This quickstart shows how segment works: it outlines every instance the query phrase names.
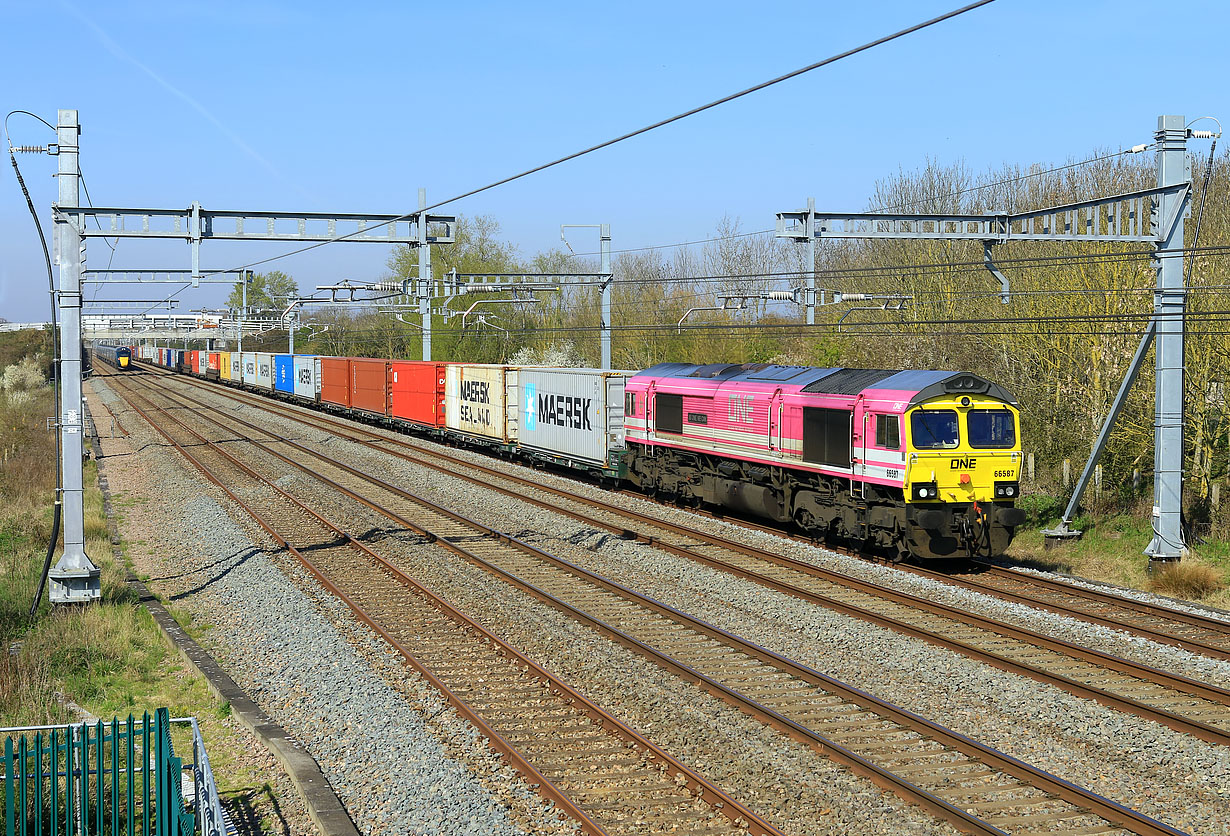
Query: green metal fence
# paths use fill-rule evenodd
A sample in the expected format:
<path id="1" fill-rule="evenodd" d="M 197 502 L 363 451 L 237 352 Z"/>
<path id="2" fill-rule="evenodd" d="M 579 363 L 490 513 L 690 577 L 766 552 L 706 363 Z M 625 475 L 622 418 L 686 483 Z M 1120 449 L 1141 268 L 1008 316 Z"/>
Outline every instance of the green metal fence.
<path id="1" fill-rule="evenodd" d="M 50 728 L 5 739 L 3 809 L 5 836 L 191 836 L 195 827 L 194 817 L 186 811 L 181 787 L 183 763 L 174 753 L 170 734 L 171 722 L 167 709 L 158 709 L 152 719 L 147 711 L 139 721 L 131 715 L 124 721 Z"/>

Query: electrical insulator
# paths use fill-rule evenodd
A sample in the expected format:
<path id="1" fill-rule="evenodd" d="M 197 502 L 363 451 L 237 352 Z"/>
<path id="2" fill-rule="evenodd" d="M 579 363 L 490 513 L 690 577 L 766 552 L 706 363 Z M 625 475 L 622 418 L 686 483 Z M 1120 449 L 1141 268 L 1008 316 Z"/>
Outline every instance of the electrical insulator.
<path id="1" fill-rule="evenodd" d="M 20 153 L 48 153 L 49 149 L 44 146 L 17 146 L 11 150 Z"/>
<path id="2" fill-rule="evenodd" d="M 373 290 L 397 293 L 405 293 L 405 286 L 403 282 L 391 281 L 376 283 L 372 288 Z"/>
<path id="3" fill-rule="evenodd" d="M 1188 133 L 1189 137 L 1201 139 L 1210 139 L 1214 137 L 1214 132 L 1210 130 L 1190 130 Z"/>
<path id="4" fill-rule="evenodd" d="M 792 291 L 772 291 L 767 294 L 766 298 L 770 300 L 779 301 L 794 301 L 795 297 L 795 293 Z"/>
<path id="5" fill-rule="evenodd" d="M 866 301 L 871 301 L 871 295 L 863 293 L 841 293 L 839 301 L 843 302 Z"/>

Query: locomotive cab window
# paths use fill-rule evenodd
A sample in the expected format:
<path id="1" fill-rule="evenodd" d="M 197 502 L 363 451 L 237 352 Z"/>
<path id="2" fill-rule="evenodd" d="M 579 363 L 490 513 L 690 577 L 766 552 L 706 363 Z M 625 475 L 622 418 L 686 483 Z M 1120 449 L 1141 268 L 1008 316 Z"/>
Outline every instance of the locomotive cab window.
<path id="1" fill-rule="evenodd" d="M 655 415 L 655 427 L 658 432 L 683 433 L 683 422 L 682 395 L 656 394 L 654 403 Z"/>
<path id="2" fill-rule="evenodd" d="M 917 449 L 953 449 L 959 445 L 958 417 L 955 410 L 928 410 L 918 409 L 911 414 L 911 433 L 913 446 Z"/>
<path id="3" fill-rule="evenodd" d="M 876 447 L 895 450 L 900 449 L 900 423 L 897 415 L 883 415 L 877 414 L 875 431 Z"/>
<path id="4" fill-rule="evenodd" d="M 1003 409 L 975 409 L 969 411 L 967 419 L 967 430 L 970 447 L 982 449 L 1014 447 L 1016 441 L 1014 417 L 1010 411 Z"/>
<path id="5" fill-rule="evenodd" d="M 636 411 L 636 392 L 625 392 L 625 414 L 629 416 L 635 415 Z"/>

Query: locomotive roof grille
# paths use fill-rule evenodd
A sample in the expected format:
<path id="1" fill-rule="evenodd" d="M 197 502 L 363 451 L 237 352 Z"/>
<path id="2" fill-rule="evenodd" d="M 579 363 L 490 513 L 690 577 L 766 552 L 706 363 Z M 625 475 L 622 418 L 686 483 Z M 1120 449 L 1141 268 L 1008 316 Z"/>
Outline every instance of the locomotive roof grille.
<path id="1" fill-rule="evenodd" d="M 728 377 L 748 371 L 757 371 L 764 368 L 764 364 L 709 364 L 698 366 L 686 376 L 698 378 L 709 378 Z"/>
<path id="2" fill-rule="evenodd" d="M 785 382 L 801 376 L 807 373 L 817 371 L 813 368 L 804 366 L 770 365 L 764 366 L 747 376 L 747 380 L 764 381 Z"/>
<path id="3" fill-rule="evenodd" d="M 857 395 L 870 386 L 894 375 L 898 374 L 899 370 L 861 369 L 842 369 L 804 387 L 801 392 L 815 394 Z"/>

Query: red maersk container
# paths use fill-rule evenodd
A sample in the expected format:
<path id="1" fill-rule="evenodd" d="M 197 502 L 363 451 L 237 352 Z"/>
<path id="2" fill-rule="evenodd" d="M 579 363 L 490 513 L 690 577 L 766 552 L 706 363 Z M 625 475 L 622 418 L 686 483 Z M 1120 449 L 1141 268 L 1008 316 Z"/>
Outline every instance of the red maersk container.
<path id="1" fill-rule="evenodd" d="M 199 373 L 199 351 L 194 350 L 190 352 L 189 369 L 190 373 Z"/>
<path id="2" fill-rule="evenodd" d="M 445 364 L 419 361 L 390 361 L 388 376 L 389 384 L 390 416 L 434 427 L 443 427 L 445 419 Z"/>
<path id="3" fill-rule="evenodd" d="M 220 372 L 220 352 L 209 352 L 207 360 L 208 365 L 206 370 L 214 372 Z"/>
<path id="4" fill-rule="evenodd" d="M 387 382 L 389 361 L 383 360 L 352 358 L 350 362 L 351 383 L 350 394 L 352 408 L 382 415 L 388 415 L 388 389 Z"/>
<path id="5" fill-rule="evenodd" d="M 321 388 L 320 392 L 322 401 L 347 407 L 351 407 L 350 384 L 350 358 L 320 357 Z"/>

